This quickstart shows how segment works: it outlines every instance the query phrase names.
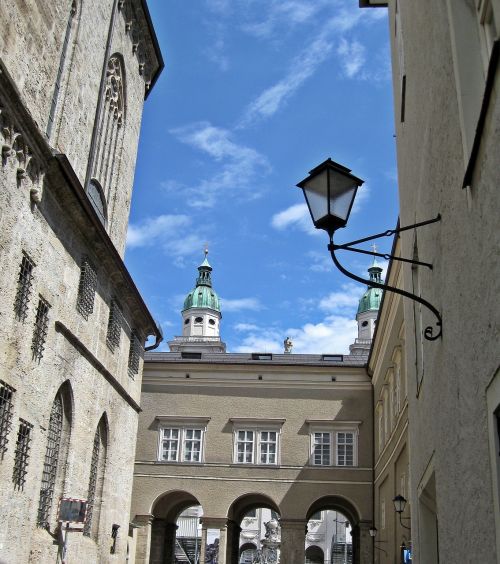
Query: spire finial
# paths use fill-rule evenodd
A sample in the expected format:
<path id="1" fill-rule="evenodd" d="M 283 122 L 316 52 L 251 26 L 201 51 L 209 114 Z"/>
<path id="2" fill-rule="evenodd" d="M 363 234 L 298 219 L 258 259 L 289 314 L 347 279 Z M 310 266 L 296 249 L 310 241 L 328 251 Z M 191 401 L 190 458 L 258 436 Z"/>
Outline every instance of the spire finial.
<path id="1" fill-rule="evenodd" d="M 209 251 L 208 246 L 208 242 L 205 242 L 204 247 L 204 253 L 206 259 L 207 256 Z"/>

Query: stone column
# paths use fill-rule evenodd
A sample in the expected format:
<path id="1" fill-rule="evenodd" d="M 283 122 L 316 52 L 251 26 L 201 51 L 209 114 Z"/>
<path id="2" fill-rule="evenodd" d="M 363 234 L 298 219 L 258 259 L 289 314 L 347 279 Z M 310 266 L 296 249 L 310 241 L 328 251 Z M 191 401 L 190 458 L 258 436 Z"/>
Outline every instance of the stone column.
<path id="1" fill-rule="evenodd" d="M 165 534 L 166 521 L 167 520 L 155 517 L 153 520 L 151 527 L 150 552 L 150 564 L 163 564 L 164 560 Z"/>
<path id="2" fill-rule="evenodd" d="M 136 515 L 133 522 L 138 526 L 137 533 L 136 549 L 135 564 L 149 564 L 150 560 L 151 527 L 154 517 L 153 515 L 149 514 L 143 515 Z"/>
<path id="3" fill-rule="evenodd" d="M 205 548 L 207 544 L 207 529 L 219 529 L 219 553 L 218 564 L 230 564 L 230 561 L 227 557 L 228 544 L 227 541 L 227 518 L 209 517 L 204 516 L 200 519 L 202 526 L 202 545 L 203 551 L 200 560 L 200 564 L 205 564 Z M 205 542 L 203 542 L 203 536 L 204 534 Z"/>
<path id="4" fill-rule="evenodd" d="M 373 540 L 369 533 L 369 530 L 372 525 L 371 521 L 360 521 L 358 524 L 358 533 L 359 537 L 358 539 L 359 555 L 356 562 L 363 563 L 368 562 L 373 562 Z"/>
<path id="5" fill-rule="evenodd" d="M 176 533 L 178 526 L 173 523 L 165 523 L 164 544 L 164 559 L 161 564 L 173 564 L 175 555 Z"/>
<path id="6" fill-rule="evenodd" d="M 283 519 L 280 521 L 281 529 L 280 560 L 283 564 L 302 563 L 305 561 L 305 544 L 307 521 L 300 519 Z"/>
<path id="7" fill-rule="evenodd" d="M 235 521 L 228 520 L 227 527 L 227 556 L 226 560 L 227 564 L 238 564 L 239 560 L 239 543 L 240 533 L 242 529 Z"/>
<path id="8" fill-rule="evenodd" d="M 205 564 L 205 558 L 207 543 L 207 528 L 205 524 L 204 525 L 201 518 L 202 525 L 201 538 L 200 555 L 199 564 Z"/>

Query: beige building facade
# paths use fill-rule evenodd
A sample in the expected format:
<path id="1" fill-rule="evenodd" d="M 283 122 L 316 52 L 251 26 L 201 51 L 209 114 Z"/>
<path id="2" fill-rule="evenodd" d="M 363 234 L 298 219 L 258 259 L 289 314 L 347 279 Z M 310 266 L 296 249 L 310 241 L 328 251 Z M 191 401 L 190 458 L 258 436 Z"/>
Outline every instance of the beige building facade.
<path id="1" fill-rule="evenodd" d="M 352 525 L 354 562 L 370 562 L 372 546 L 369 530 L 372 520 L 372 400 L 371 383 L 364 366 L 352 357 L 284 354 L 276 355 L 202 353 L 199 359 L 182 358 L 182 353 L 148 353 L 146 357 L 134 479 L 132 519 L 138 529 L 135 564 L 171 562 L 175 540 L 175 525 L 178 515 L 189 506 L 201 504 L 203 511 L 202 563 L 207 531 L 216 528 L 220 534 L 219 563 L 237 564 L 241 521 L 248 512 L 257 507 L 270 508 L 281 517 L 281 562 L 303 563 L 305 558 L 306 526 L 310 517 L 318 511 L 330 509 L 342 512 Z M 198 454 L 193 458 L 193 432 L 199 430 Z M 349 456 L 344 456 L 346 440 Z"/>
<path id="2" fill-rule="evenodd" d="M 162 337 L 122 261 L 144 98 L 163 65 L 145 2 L 135 0 L 90 2 L 59 0 L 51 2 L 2 2 L 0 6 L 0 268 L 2 275 L 0 282 L 0 485 L 0 560 L 11 563 L 52 562 L 62 558 L 64 535 L 58 522 L 59 498 L 85 499 L 87 510 L 82 530 L 67 532 L 66 562 L 124 562 L 126 556 L 135 441 L 140 399 L 143 345 L 149 335 L 154 345 Z"/>
<path id="3" fill-rule="evenodd" d="M 500 144 L 499 47 L 500 7 L 498 0 L 457 0 L 417 2 L 406 0 L 377 1 L 361 0 L 361 6 L 388 5 L 392 56 L 401 226 L 441 216 L 441 222 L 401 235 L 401 255 L 432 263 L 433 268 L 404 266 L 402 276 L 402 287 L 427 299 L 442 315 L 442 336 L 434 341 L 423 338 L 426 326 L 438 330 L 431 312 L 408 300 L 403 300 L 404 344 L 407 388 L 409 484 L 406 497 L 411 501 L 409 526 L 413 548 L 413 563 L 430 564 L 441 562 L 479 562 L 487 564 L 500 562 L 500 453 L 499 336 L 500 332 L 499 275 Z"/>

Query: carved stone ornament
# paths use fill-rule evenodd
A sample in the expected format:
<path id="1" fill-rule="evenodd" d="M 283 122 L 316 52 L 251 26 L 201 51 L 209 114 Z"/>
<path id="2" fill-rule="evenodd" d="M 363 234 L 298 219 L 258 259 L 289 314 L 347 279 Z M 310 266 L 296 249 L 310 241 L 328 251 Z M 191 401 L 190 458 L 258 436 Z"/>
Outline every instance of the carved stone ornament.
<path id="1" fill-rule="evenodd" d="M 6 112 L 4 108 L 0 106 L 0 136 L 1 158 L 2 167 L 6 167 L 9 162 L 15 165 L 16 179 L 18 186 L 22 186 L 26 183 L 30 183 L 30 197 L 32 202 L 37 203 L 41 201 L 44 173 L 42 168 L 34 157 L 22 134 L 17 130 L 15 125 Z"/>
<path id="2" fill-rule="evenodd" d="M 109 105 L 109 110 L 119 126 L 122 124 L 123 116 L 124 104 L 123 81 L 121 64 L 118 57 L 111 57 L 108 63 L 105 97 Z"/>

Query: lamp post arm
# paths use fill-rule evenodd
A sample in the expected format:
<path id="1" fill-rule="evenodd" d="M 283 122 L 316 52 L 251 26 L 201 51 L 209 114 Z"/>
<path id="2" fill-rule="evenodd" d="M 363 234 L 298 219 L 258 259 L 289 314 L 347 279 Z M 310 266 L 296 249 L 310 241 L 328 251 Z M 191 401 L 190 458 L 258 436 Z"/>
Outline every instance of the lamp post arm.
<path id="1" fill-rule="evenodd" d="M 437 320 L 436 324 L 438 328 L 438 333 L 434 335 L 434 329 L 429 326 L 425 328 L 424 333 L 425 338 L 432 341 L 438 339 L 442 333 L 442 320 L 439 311 L 431 304 L 419 296 L 410 293 L 404 290 L 384 284 L 379 283 L 374 281 L 362 278 L 346 270 L 339 262 L 335 254 L 336 246 L 333 242 L 333 236 L 331 236 L 328 248 L 331 254 L 332 259 L 336 267 L 346 276 L 370 287 L 378 288 L 396 293 L 413 300 L 425 306 L 436 316 Z"/>
<path id="2" fill-rule="evenodd" d="M 404 528 L 408 530 L 411 530 L 411 527 L 406 526 L 402 521 L 403 517 L 402 519 L 402 516 L 400 512 L 399 515 L 400 525 Z M 407 519 L 411 519 L 409 518 L 404 518 Z"/>
<path id="3" fill-rule="evenodd" d="M 377 252 L 364 250 L 351 247 L 351 243 L 347 243 L 349 244 L 334 245 L 334 250 L 344 250 L 368 255 L 373 256 L 377 256 L 383 258 L 387 260 L 395 260 L 408 263 L 427 267 L 432 270 L 433 267 L 431 263 L 428 263 L 396 256 L 395 255 L 379 253 Z"/>
<path id="4" fill-rule="evenodd" d="M 387 237 L 409 230 L 414 229 L 437 222 L 441 220 L 441 214 L 437 214 L 435 218 L 414 224 L 389 230 L 370 236 L 343 244 L 342 247 L 347 247 L 366 242 L 379 238 L 386 236 Z"/>

